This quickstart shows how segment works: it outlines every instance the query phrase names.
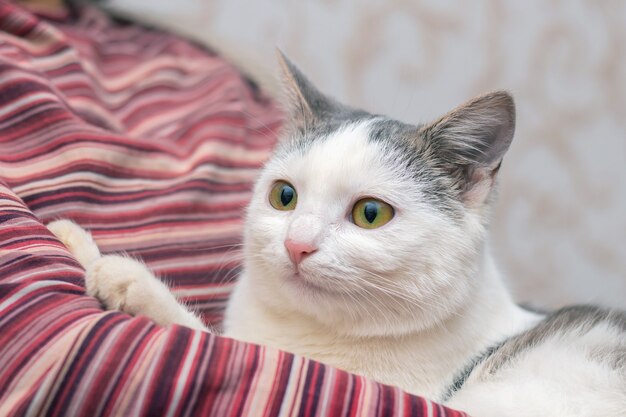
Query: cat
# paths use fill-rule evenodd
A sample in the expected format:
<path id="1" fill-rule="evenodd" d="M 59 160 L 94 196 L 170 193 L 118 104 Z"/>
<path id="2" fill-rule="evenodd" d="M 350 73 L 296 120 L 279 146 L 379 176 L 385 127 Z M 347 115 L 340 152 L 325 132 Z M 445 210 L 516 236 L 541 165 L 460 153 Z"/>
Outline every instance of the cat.
<path id="1" fill-rule="evenodd" d="M 499 91 L 476 97 L 430 124 L 414 126 L 343 105 L 319 91 L 286 56 L 279 54 L 287 98 L 288 124 L 279 145 L 259 176 L 247 213 L 244 237 L 244 267 L 229 302 L 224 319 L 224 336 L 283 349 L 425 396 L 478 416 L 626 416 L 626 313 L 589 306 L 576 306 L 549 313 L 536 313 L 517 306 L 505 288 L 490 253 L 487 234 L 499 167 L 512 140 L 515 126 L 515 106 L 510 94 Z M 208 331 L 198 316 L 176 300 L 167 287 L 140 262 L 118 255 L 102 256 L 89 233 L 68 220 L 57 220 L 48 226 L 85 268 L 87 293 L 99 298 L 107 308 L 145 315 L 162 325 L 174 323 Z"/>

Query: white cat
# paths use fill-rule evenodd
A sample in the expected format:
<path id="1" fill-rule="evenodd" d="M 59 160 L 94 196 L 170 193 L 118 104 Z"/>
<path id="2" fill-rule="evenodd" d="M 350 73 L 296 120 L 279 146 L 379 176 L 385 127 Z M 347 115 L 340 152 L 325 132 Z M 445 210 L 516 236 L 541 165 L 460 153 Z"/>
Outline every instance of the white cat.
<path id="1" fill-rule="evenodd" d="M 291 125 L 258 180 L 247 214 L 244 244 L 245 264 L 226 311 L 224 336 L 280 348 L 438 400 L 476 416 L 626 416 L 626 314 L 592 307 L 573 307 L 543 316 L 517 307 L 505 289 L 488 251 L 487 230 L 496 174 L 514 133 L 514 103 L 506 92 L 496 92 L 476 98 L 429 125 L 413 126 L 344 106 L 320 93 L 286 58 L 280 56 L 291 107 Z M 101 256 L 89 234 L 73 223 L 62 219 L 48 226 L 86 268 L 87 292 L 100 298 L 107 308 L 148 316 L 163 325 L 174 323 L 205 330 L 201 320 L 184 307 L 142 263 L 119 256 Z"/>

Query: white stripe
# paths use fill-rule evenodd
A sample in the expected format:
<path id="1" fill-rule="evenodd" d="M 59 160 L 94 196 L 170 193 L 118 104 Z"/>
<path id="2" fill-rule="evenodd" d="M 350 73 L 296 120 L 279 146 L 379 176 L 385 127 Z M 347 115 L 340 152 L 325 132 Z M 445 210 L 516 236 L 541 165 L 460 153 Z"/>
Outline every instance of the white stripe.
<path id="1" fill-rule="evenodd" d="M 426 401 L 427 411 L 427 417 L 432 417 L 433 415 L 433 405 L 431 401 L 425 398 L 424 399 L 425 403 Z"/>
<path id="2" fill-rule="evenodd" d="M 42 288 L 49 287 L 56 285 L 68 283 L 61 281 L 40 281 L 31 284 L 23 288 L 17 292 L 0 304 L 0 315 L 4 314 L 4 310 L 17 301 L 21 298 L 32 292 Z"/>
<path id="3" fill-rule="evenodd" d="M 58 97 L 51 93 L 47 92 L 40 92 L 36 93 L 30 94 L 24 97 L 9 104 L 3 104 L 0 110 L 0 117 L 12 112 L 17 109 L 23 106 L 29 106 L 32 102 L 46 98 L 58 102 Z"/>
<path id="4" fill-rule="evenodd" d="M 329 414 L 329 410 L 331 391 L 330 393 L 331 387 L 334 388 L 335 382 L 335 369 L 331 367 L 327 367 L 324 380 L 324 389 L 322 395 L 322 400 L 320 410 L 318 414 L 322 416 Z"/>
<path id="5" fill-rule="evenodd" d="M 41 274 L 44 269 L 46 273 L 55 272 L 77 272 L 77 268 L 65 265 L 63 265 L 57 268 L 52 268 L 49 266 L 44 266 L 31 270 L 27 273 L 16 274 L 5 280 L 5 282 L 15 283 L 19 283 L 37 275 Z M 74 284 L 59 280 L 50 281 L 41 281 L 31 284 L 32 285 L 43 283 L 54 283 L 45 286 L 58 285 L 68 285 L 77 288 Z M 37 245 L 30 245 L 22 248 L 23 249 L 31 249 Z M 53 248 L 46 245 L 46 249 L 51 252 Z M 30 287 L 28 286 L 14 295 L 16 295 Z M 0 304 L 0 314 L 2 310 L 2 304 Z M 61 254 L 65 252 L 57 252 Z"/>

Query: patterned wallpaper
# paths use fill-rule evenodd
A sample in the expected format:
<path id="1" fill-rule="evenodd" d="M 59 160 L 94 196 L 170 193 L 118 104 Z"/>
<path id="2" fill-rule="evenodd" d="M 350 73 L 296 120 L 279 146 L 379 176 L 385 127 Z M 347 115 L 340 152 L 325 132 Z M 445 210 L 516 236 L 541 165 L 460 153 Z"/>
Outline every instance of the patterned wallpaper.
<path id="1" fill-rule="evenodd" d="M 115 6 L 213 43 L 236 55 L 245 55 L 248 66 L 258 73 L 274 69 L 274 46 L 280 46 L 325 91 L 347 102 L 411 122 L 427 121 L 480 92 L 502 88 L 514 92 L 519 110 L 515 140 L 501 170 L 501 192 L 492 227 L 492 243 L 497 260 L 517 298 L 534 304 L 556 306 L 574 302 L 597 302 L 626 308 L 626 1 L 504 1 L 318 0 L 314 1 L 250 0 L 112 0 Z"/>

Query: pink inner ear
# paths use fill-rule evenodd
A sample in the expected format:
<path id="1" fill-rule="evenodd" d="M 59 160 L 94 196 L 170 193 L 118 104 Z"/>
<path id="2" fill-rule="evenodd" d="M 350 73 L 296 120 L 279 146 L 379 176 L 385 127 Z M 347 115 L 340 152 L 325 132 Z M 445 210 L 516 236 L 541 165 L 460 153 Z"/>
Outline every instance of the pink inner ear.
<path id="1" fill-rule="evenodd" d="M 463 202 L 469 207 L 478 207 L 484 204 L 488 197 L 494 185 L 496 176 L 500 166 L 499 164 L 495 169 L 481 168 L 475 169 L 467 176 L 467 186 L 462 195 Z"/>

